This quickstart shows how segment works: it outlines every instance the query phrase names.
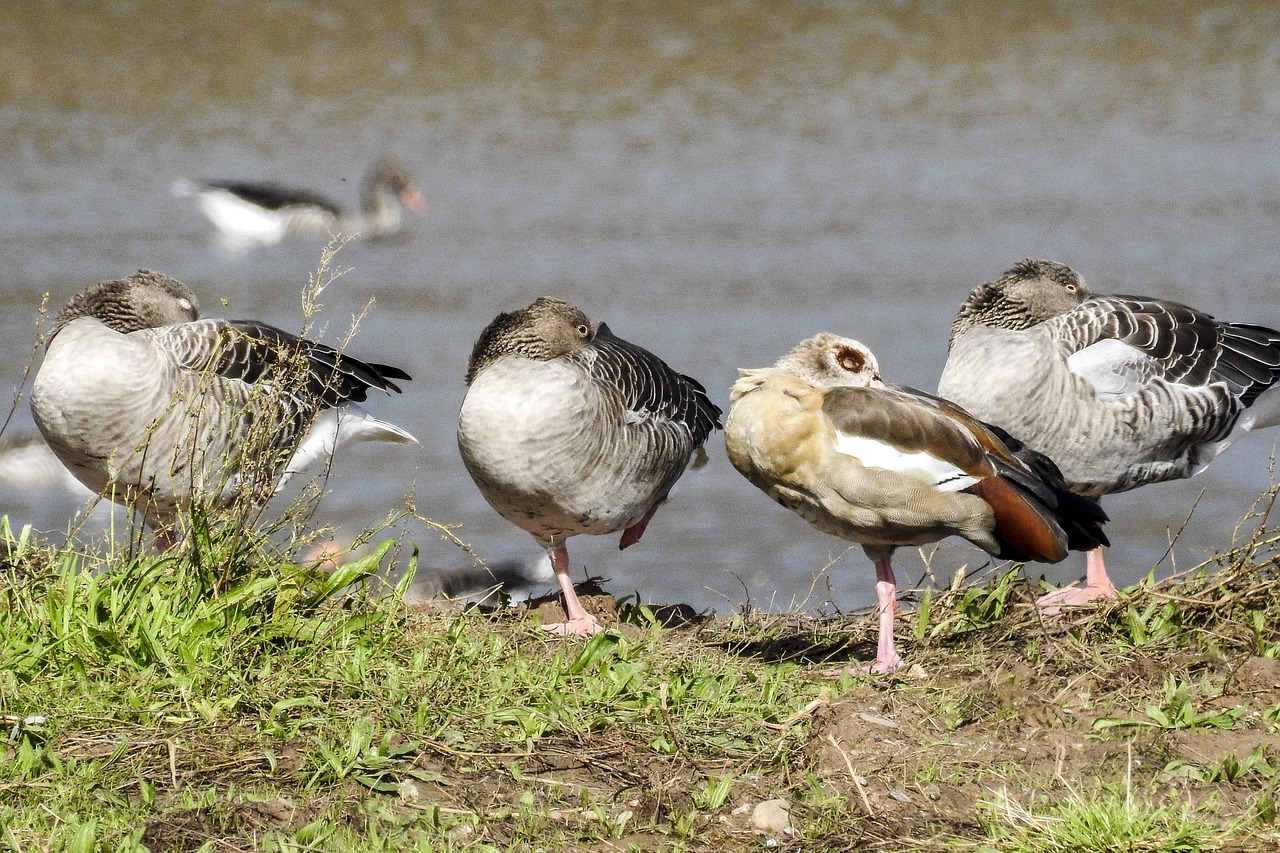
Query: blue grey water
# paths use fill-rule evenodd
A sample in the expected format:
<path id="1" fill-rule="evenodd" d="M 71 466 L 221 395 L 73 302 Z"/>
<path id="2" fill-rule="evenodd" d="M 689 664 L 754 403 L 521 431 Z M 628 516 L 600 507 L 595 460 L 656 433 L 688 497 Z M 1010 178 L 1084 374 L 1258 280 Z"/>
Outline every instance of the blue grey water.
<path id="1" fill-rule="evenodd" d="M 21 389 L 45 293 L 55 307 L 83 285 L 148 266 L 177 276 L 195 288 L 207 311 L 301 328 L 300 291 L 318 262 L 322 240 L 299 240 L 238 254 L 221 247 L 190 202 L 168 192 L 175 177 L 275 178 L 354 203 L 361 171 L 383 153 L 400 158 L 421 184 L 431 207 L 395 242 L 348 244 L 336 260 L 347 272 L 323 293 L 320 321 L 333 341 L 372 300 L 351 351 L 404 367 L 415 377 L 402 396 L 373 401 L 376 412 L 418 434 L 420 447 L 363 445 L 340 460 L 318 518 L 352 536 L 413 494 L 418 508 L 491 561 L 537 557 L 534 541 L 489 510 L 460 465 L 453 433 L 471 341 L 493 315 L 547 294 L 567 299 L 703 382 L 723 407 L 737 368 L 765 366 L 800 339 L 824 328 L 861 339 L 877 353 L 886 379 L 934 389 L 953 312 L 969 289 L 1029 255 L 1069 262 L 1099 291 L 1159 295 L 1188 302 L 1224 318 L 1280 325 L 1280 8 L 1270 4 L 954 3 L 869 2 L 561 4 L 205 4 L 189 7 L 142 1 L 111 4 L 9 4 L 0 9 L 0 232 L 5 274 L 0 293 L 0 387 Z M 607 577 L 611 592 L 718 609 L 857 607 L 872 602 L 872 571 L 859 549 L 822 535 L 766 499 L 732 470 L 716 435 L 708 468 L 688 476 L 637 547 L 620 553 L 612 537 L 571 541 L 573 565 Z M 1245 439 L 1201 477 L 1110 498 L 1113 572 L 1122 581 L 1196 565 L 1230 542 L 1242 516 L 1269 484 L 1273 434 Z M 55 535 L 83 502 L 53 485 L 0 490 L 0 511 Z M 419 521 L 402 527 L 432 570 L 463 569 L 471 558 Z M 978 549 L 954 542 L 931 557 L 939 581 L 989 562 Z M 905 585 L 923 576 L 922 556 L 907 548 L 896 559 Z M 1043 570 L 1056 583 L 1083 573 L 1080 558 Z M 34 430 L 22 401 L 4 438 Z"/>

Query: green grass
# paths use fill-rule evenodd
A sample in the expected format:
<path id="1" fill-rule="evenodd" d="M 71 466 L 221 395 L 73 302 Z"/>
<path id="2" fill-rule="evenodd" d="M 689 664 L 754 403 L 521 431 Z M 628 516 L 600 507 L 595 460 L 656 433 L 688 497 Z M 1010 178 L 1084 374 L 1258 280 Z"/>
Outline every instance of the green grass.
<path id="1" fill-rule="evenodd" d="M 517 826 L 511 838 L 548 829 L 502 797 L 463 808 L 398 807 L 407 782 L 434 793 L 446 787 L 440 762 L 464 773 L 483 767 L 506 777 L 503 785 L 543 806 L 549 790 L 512 772 L 540 745 L 552 743 L 585 764 L 595 760 L 583 745 L 622 739 L 621 747 L 651 757 L 698 756 L 748 769 L 774 766 L 799 743 L 778 723 L 828 687 L 789 677 L 799 665 L 756 666 L 723 653 L 671 656 L 660 651 L 662 631 L 656 626 L 604 633 L 582 644 L 550 638 L 526 622 L 515 626 L 474 613 L 434 613 L 402 604 L 416 554 L 397 588 L 379 588 L 392 541 L 332 574 L 271 559 L 264 551 L 225 552 L 216 541 L 175 554 L 134 559 L 38 548 L 13 536 L 11 565 L 0 585 L 0 712 L 14 733 L 0 771 L 0 838 L 19 849 L 140 849 L 142 824 L 173 815 L 208 827 L 243 825 L 246 803 L 283 788 L 318 812 L 279 836 L 293 844 L 346 848 L 354 820 L 370 849 L 473 843 L 483 835 L 458 830 L 500 817 Z M 686 817 L 722 807 L 734 774 L 700 774 Z M 608 837 L 626 828 L 625 808 L 593 802 L 588 790 L 584 803 L 604 810 L 572 835 Z M 680 837 L 692 830 L 662 813 L 649 823 Z"/>
<path id="2" fill-rule="evenodd" d="M 1014 800 L 1007 792 L 1002 791 L 985 805 L 985 815 L 982 822 L 991 840 L 991 844 L 979 844 L 977 850 L 1005 853 L 1197 853 L 1218 848 L 1228 836 L 1226 828 L 1191 814 L 1190 807 L 1169 803 L 1144 803 L 1136 801 L 1131 792 L 1119 790 L 1114 786 L 1102 785 L 1096 790 L 1088 792 L 1071 791 L 1065 798 L 1047 798 L 1040 808 L 1032 810 Z"/>
<path id="3" fill-rule="evenodd" d="M 665 628 L 656 607 L 624 606 L 622 624 L 585 642 L 550 637 L 523 611 L 477 612 L 403 602 L 419 554 L 394 539 L 332 572 L 301 564 L 253 530 L 200 526 L 184 546 L 168 554 L 53 547 L 0 521 L 0 850 L 225 850 L 757 850 L 765 841 L 750 825 L 751 808 L 764 799 L 788 800 L 794 833 L 773 840 L 784 850 L 1182 850 L 1275 845 L 1280 694 L 1263 681 L 1234 683 L 1246 662 L 1263 674 L 1280 641 L 1280 595 L 1261 561 L 1165 587 L 1131 589 L 1121 603 L 1072 621 L 1046 623 L 1025 606 L 1037 591 L 1003 570 L 985 584 L 943 592 L 900 620 L 905 655 L 922 667 L 887 678 L 822 676 L 820 669 L 870 655 L 875 620 L 743 613 L 701 624 Z M 1221 747 L 1205 758 L 1177 738 L 1191 735 Z"/>
<path id="4" fill-rule="evenodd" d="M 1199 712 L 1195 709 L 1189 685 L 1176 675 L 1168 675 L 1165 680 L 1163 701 L 1145 706 L 1142 717 L 1122 718 L 1100 718 L 1094 721 L 1093 726 L 1096 732 L 1119 727 L 1149 727 L 1169 731 L 1202 727 L 1231 728 L 1246 710 L 1243 706 Z"/>

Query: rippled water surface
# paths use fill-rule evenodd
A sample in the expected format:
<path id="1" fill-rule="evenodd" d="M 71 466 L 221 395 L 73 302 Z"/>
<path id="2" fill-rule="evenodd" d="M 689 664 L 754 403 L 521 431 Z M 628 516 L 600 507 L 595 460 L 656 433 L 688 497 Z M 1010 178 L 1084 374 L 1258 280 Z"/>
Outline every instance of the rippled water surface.
<path id="1" fill-rule="evenodd" d="M 398 241 L 348 244 L 337 256 L 346 273 L 324 293 L 322 319 L 334 340 L 372 299 L 352 352 L 405 367 L 415 378 L 403 396 L 375 401 L 377 412 L 417 433 L 421 447 L 363 445 L 341 460 L 320 516 L 354 534 L 414 493 L 419 508 L 493 561 L 537 556 L 534 541 L 489 510 L 462 469 L 453 437 L 465 363 L 473 338 L 494 314 L 547 294 L 565 298 L 703 382 L 723 407 L 737 368 L 766 365 L 801 338 L 825 328 L 859 338 L 877 351 L 886 379 L 935 388 L 952 314 L 968 290 L 1027 255 L 1056 258 L 1080 269 L 1095 290 L 1170 296 L 1232 319 L 1280 325 L 1276 277 L 1280 256 L 1280 6 L 1260 4 L 747 3 L 549 4 L 534 8 L 482 3 L 112 3 L 40 3 L 0 7 L 0 224 L 6 280 L 0 294 L 0 383 L 17 389 L 31 354 L 43 294 L 56 306 L 84 284 L 151 266 L 187 281 L 210 313 L 249 316 L 300 329 L 299 292 L 318 262 L 321 240 L 299 240 L 250 252 L 226 252 L 191 205 L 168 192 L 176 177 L 274 178 L 354 203 L 362 170 L 383 153 L 405 162 L 431 203 Z M 618 553 L 615 539 L 574 539 L 573 563 L 610 578 L 611 592 L 704 606 L 861 606 L 872 601 L 870 564 L 771 503 L 732 471 L 716 436 L 708 468 L 688 477 L 637 548 Z M 1147 574 L 1192 514 L 1162 570 L 1193 565 L 1230 539 L 1239 518 L 1267 485 L 1271 434 L 1246 439 L 1199 478 L 1110 498 L 1113 571 L 1127 581 Z M 81 502 L 53 484 L 0 487 L 0 510 L 56 532 Z M 422 525 L 409 525 L 431 568 L 461 569 L 469 558 Z M 986 562 L 981 551 L 956 543 L 933 558 L 939 576 Z M 922 576 L 921 558 L 908 549 L 897 557 L 905 583 Z M 1081 559 L 1044 570 L 1056 582 L 1083 573 Z M 34 430 L 23 402 L 5 438 Z"/>

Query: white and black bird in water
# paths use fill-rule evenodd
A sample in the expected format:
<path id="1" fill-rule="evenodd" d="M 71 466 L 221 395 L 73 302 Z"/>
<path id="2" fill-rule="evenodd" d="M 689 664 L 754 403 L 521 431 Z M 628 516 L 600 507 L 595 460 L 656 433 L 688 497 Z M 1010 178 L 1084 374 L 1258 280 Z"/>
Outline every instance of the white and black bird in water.
<path id="1" fill-rule="evenodd" d="M 411 378 L 397 367 L 360 361 L 328 346 L 256 321 L 200 319 L 198 300 L 188 287 L 170 276 L 142 269 L 126 278 L 101 282 L 74 296 L 58 315 L 46 341 L 47 350 L 35 378 L 30 404 L 36 424 L 55 455 L 87 488 L 140 511 L 156 533 L 159 546 L 171 544 L 194 500 L 218 508 L 240 497 L 264 502 L 287 478 L 331 457 L 341 447 L 361 441 L 417 442 L 411 434 L 366 412 L 360 405 L 370 389 L 399 393 L 397 382 Z"/>
<path id="2" fill-rule="evenodd" d="M 1094 296 L 1076 270 L 1054 261 L 1024 259 L 997 279 L 971 291 L 953 322 L 947 360 L 937 392 L 1053 459 L 1074 491 L 1093 498 L 1150 484 L 1195 476 L 1244 432 L 1280 424 L 1280 332 L 1260 325 L 1219 321 L 1208 314 L 1173 301 L 1134 296 Z M 1099 549 L 1088 555 L 1085 587 L 1058 589 L 1039 600 L 1047 611 L 1116 595 Z"/>
<path id="3" fill-rule="evenodd" d="M 567 621 L 546 627 L 556 633 L 586 636 L 602 630 L 598 621 L 584 610 L 574 590 L 565 542 L 578 534 L 603 535 L 622 531 L 621 548 L 637 543 L 658 508 L 720 422 L 720 412 L 698 382 L 673 370 L 653 353 L 614 335 L 604 323 L 594 327 L 581 310 L 564 301 L 542 297 L 521 310 L 498 314 L 474 344 L 466 376 L 468 389 L 459 413 L 458 441 L 463 461 L 484 497 L 503 517 L 532 534 L 547 551 L 564 598 Z"/>
<path id="4" fill-rule="evenodd" d="M 422 213 L 426 208 L 425 197 L 404 168 L 390 160 L 381 160 L 363 177 L 359 211 L 345 210 L 321 194 L 271 183 L 240 180 L 213 180 L 201 182 L 179 179 L 171 185 L 174 195 L 194 198 L 201 212 L 206 216 L 229 246 L 238 247 L 277 243 L 289 236 L 302 235 L 357 234 L 366 239 L 385 239 L 400 233 L 404 225 L 403 211 Z"/>
<path id="5" fill-rule="evenodd" d="M 903 664 L 893 636 L 897 583 L 890 558 L 897 547 L 926 545 L 950 536 L 960 536 L 1000 559 L 1058 562 L 1069 552 L 1107 544 L 1101 526 L 1107 517 L 1094 501 L 1070 493 L 1050 460 L 976 420 L 956 405 L 905 386 L 883 384 L 875 356 L 858 341 L 823 332 L 802 342 L 769 368 L 744 370 L 732 388 L 724 435 L 730 461 L 754 486 L 822 531 L 861 544 L 876 570 L 879 617 L 877 653 L 870 671 L 887 674 Z"/>

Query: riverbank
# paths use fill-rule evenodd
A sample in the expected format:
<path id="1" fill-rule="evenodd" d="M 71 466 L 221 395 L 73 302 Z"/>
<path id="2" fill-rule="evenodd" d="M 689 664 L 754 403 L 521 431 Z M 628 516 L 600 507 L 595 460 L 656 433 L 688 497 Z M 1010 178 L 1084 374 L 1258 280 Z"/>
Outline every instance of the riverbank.
<path id="1" fill-rule="evenodd" d="M 1276 790 L 1280 783 L 1280 618 L 1274 535 L 1264 532 L 1224 555 L 1214 572 L 1134 589 L 1107 608 L 1046 621 L 1028 605 L 1036 592 L 1013 572 L 926 597 L 899 617 L 898 630 L 910 667 L 892 677 L 826 676 L 823 671 L 871 658 L 875 627 L 868 613 L 821 619 L 747 612 L 707 620 L 687 609 L 585 598 L 614 621 L 609 631 L 586 642 L 545 637 L 524 607 L 484 613 L 439 604 L 407 605 L 378 581 L 389 565 L 413 567 L 413 546 L 391 542 L 332 574 L 290 564 L 261 543 L 210 541 L 173 557 L 92 557 L 11 541 L 0 582 L 0 705 L 5 734 L 0 774 L 0 844 L 19 850 L 804 850 L 1257 850 L 1277 847 Z M 85 571 L 105 559 L 110 572 Z"/>

